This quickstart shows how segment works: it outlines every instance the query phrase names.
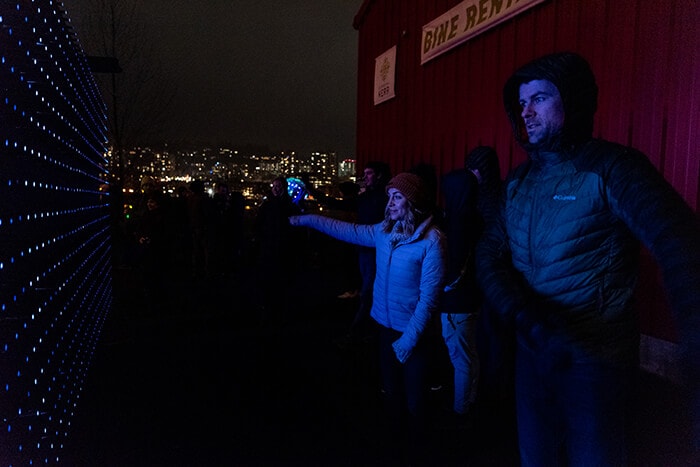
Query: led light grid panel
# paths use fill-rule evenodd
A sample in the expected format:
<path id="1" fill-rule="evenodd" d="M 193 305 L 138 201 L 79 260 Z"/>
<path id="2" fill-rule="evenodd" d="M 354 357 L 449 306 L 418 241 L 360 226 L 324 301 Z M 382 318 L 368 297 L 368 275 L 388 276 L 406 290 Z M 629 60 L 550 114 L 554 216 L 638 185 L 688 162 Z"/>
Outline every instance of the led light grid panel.
<path id="1" fill-rule="evenodd" d="M 61 2 L 49 0 L 0 1 L 0 465 L 33 465 L 58 464 L 104 322 L 112 303 L 110 228 L 107 173 L 107 132 L 105 106 Z"/>

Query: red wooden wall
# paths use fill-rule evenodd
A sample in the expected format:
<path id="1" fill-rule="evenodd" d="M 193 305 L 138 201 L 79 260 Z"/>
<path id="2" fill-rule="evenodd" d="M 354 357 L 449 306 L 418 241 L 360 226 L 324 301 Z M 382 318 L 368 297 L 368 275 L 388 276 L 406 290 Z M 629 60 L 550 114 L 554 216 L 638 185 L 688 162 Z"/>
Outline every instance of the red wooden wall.
<path id="1" fill-rule="evenodd" d="M 491 145 L 497 150 L 504 175 L 512 167 L 525 159 L 525 153 L 514 143 L 502 102 L 502 85 L 517 67 L 543 54 L 566 50 L 579 53 L 588 59 L 596 75 L 600 91 L 595 130 L 596 136 L 636 147 L 646 153 L 659 170 L 697 212 L 700 201 L 700 67 L 698 60 L 700 41 L 700 3 L 695 0 L 585 0 L 549 0 L 499 25 L 425 64 L 420 64 L 421 27 L 458 4 L 461 0 L 366 0 L 355 18 L 355 26 L 359 32 L 357 152 L 358 168 L 368 159 L 387 160 L 395 173 L 421 162 L 433 164 L 439 174 L 461 166 L 465 152 L 477 145 Z M 645 254 L 639 294 L 642 330 L 648 335 L 675 341 L 676 335 L 653 261 Z M 395 44 L 397 48 L 396 71 L 396 97 L 378 105 L 373 105 L 374 59 Z"/>

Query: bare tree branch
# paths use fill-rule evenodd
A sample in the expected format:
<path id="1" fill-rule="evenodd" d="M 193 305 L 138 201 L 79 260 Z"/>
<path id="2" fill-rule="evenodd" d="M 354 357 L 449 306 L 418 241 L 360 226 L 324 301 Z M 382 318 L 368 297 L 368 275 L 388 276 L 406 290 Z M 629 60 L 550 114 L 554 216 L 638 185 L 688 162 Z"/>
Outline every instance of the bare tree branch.
<path id="1" fill-rule="evenodd" d="M 141 19 L 138 0 L 83 0 L 75 4 L 79 14 L 78 35 L 87 54 L 113 57 L 117 59 L 123 71 L 113 76 L 101 74 L 95 75 L 108 107 L 114 148 L 125 148 L 143 144 L 157 139 L 170 123 L 171 111 L 177 91 L 171 80 L 165 79 L 166 73 L 149 41 L 145 25 Z"/>

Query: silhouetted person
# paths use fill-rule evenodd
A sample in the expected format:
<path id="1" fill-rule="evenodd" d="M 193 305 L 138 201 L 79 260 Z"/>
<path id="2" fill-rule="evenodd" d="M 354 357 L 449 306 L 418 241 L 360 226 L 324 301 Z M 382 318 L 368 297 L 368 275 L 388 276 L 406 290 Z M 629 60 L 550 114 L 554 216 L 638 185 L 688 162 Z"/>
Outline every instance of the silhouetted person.
<path id="1" fill-rule="evenodd" d="M 286 320 L 287 302 L 291 276 L 289 268 L 294 257 L 293 253 L 298 245 L 289 223 L 289 217 L 301 213 L 300 209 L 292 200 L 288 193 L 288 185 L 285 177 L 279 176 L 272 181 L 270 193 L 263 201 L 258 211 L 255 223 L 255 233 L 258 249 L 257 272 L 257 279 L 259 298 L 263 321 L 276 320 Z"/>
<path id="2" fill-rule="evenodd" d="M 171 248 L 173 264 L 181 272 L 191 273 L 193 240 L 189 222 L 188 203 L 190 192 L 187 186 L 181 185 L 175 191 L 175 195 L 171 200 L 170 204 L 171 208 L 171 219 L 173 234 L 173 238 Z"/>
<path id="3" fill-rule="evenodd" d="M 476 338 L 477 325 L 481 300 L 481 294 L 476 281 L 475 261 L 474 254 L 477 241 L 482 231 L 483 224 L 477 210 L 478 180 L 475 174 L 465 168 L 449 171 L 443 176 L 441 185 L 444 201 L 444 218 L 443 223 L 447 239 L 447 251 L 448 265 L 445 286 L 440 308 L 442 336 L 452 365 L 453 381 L 453 396 L 452 411 L 457 422 L 467 422 L 466 418 L 476 398 L 480 367 Z"/>
<path id="4" fill-rule="evenodd" d="M 514 374 L 515 340 L 514 328 L 511 323 L 503 320 L 497 311 L 491 308 L 488 303 L 482 301 L 477 325 L 477 352 L 479 356 L 480 366 L 478 397 L 479 404 L 482 408 L 483 421 L 487 423 L 495 423 L 494 429 L 502 432 L 514 423 Z M 475 148 L 465 156 L 465 166 L 478 180 L 478 195 L 477 206 L 480 217 L 484 225 L 488 225 L 498 215 L 502 184 L 500 173 L 500 166 L 497 154 L 493 148 L 486 146 L 480 146 Z M 479 274 L 478 269 L 475 274 Z"/>
<path id="5" fill-rule="evenodd" d="M 369 225 L 381 223 L 385 218 L 385 210 L 388 199 L 385 188 L 391 177 L 391 172 L 387 163 L 376 161 L 369 161 L 363 169 L 363 184 L 357 199 L 357 224 Z M 347 339 L 351 341 L 357 338 L 371 335 L 372 326 L 369 320 L 369 316 L 372 306 L 374 281 L 376 272 L 376 265 L 375 248 L 362 245 L 358 245 L 358 262 L 362 280 L 361 285 L 358 308 L 349 327 Z"/>
<path id="6" fill-rule="evenodd" d="M 213 206 L 213 202 L 206 192 L 204 184 L 201 180 L 193 180 L 189 186 L 189 195 L 187 199 L 188 218 L 192 243 L 192 277 L 199 279 L 207 277 L 212 273 L 212 269 L 213 223 L 215 216 L 215 212 Z"/>
<path id="7" fill-rule="evenodd" d="M 339 272 L 339 289 L 341 293 L 337 298 L 344 299 L 351 299 L 359 297 L 362 279 L 359 269 L 357 247 L 331 239 L 330 254 L 333 258 L 331 262 L 333 266 L 340 265 Z M 340 183 L 338 188 L 342 197 L 334 197 L 314 188 L 309 179 L 303 179 L 308 191 L 313 197 L 317 201 L 326 208 L 329 216 L 348 222 L 357 222 L 358 214 L 358 197 L 361 186 L 350 181 Z M 321 235 L 313 232 L 308 233 L 315 235 Z M 312 243 L 325 243 L 317 242 L 313 239 Z"/>
<path id="8" fill-rule="evenodd" d="M 219 278 L 226 278 L 237 266 L 238 260 L 237 256 L 242 233 L 242 211 L 243 207 L 238 197 L 233 197 L 229 190 L 228 184 L 219 181 L 216 185 L 212 201 L 214 217 L 212 223 L 212 269 L 212 273 Z"/>
<path id="9" fill-rule="evenodd" d="M 243 263 L 243 252 L 246 235 L 245 230 L 245 213 L 246 203 L 243 194 L 239 191 L 232 191 L 229 197 L 229 211 L 227 217 L 227 223 L 230 223 L 230 243 L 232 259 L 232 272 L 236 275 L 240 274 Z"/>
<path id="10" fill-rule="evenodd" d="M 150 191 L 146 197 L 147 210 L 141 216 L 135 233 L 135 237 L 140 253 L 139 265 L 141 270 L 141 280 L 146 300 L 148 311 L 161 313 L 169 311 L 170 303 L 167 293 L 167 282 L 171 264 L 169 252 L 171 233 L 163 195 L 156 191 Z"/>

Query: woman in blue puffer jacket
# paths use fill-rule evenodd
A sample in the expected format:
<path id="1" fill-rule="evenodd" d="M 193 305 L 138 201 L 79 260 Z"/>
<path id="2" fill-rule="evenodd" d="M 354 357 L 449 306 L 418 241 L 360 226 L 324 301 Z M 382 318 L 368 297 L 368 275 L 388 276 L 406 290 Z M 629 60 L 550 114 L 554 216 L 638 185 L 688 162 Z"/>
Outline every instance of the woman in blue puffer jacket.
<path id="1" fill-rule="evenodd" d="M 291 225 L 311 227 L 334 238 L 361 246 L 376 247 L 376 271 L 371 316 L 380 326 L 380 362 L 383 388 L 395 413 L 400 415 L 402 405 L 406 407 L 413 420 L 419 420 L 424 415 L 425 403 L 424 389 L 429 357 L 429 346 L 424 337 L 431 320 L 431 314 L 436 312 L 443 283 L 446 263 L 444 234 L 433 224 L 432 209 L 424 182 L 416 174 L 400 173 L 390 180 L 385 189 L 389 197 L 384 221 L 373 226 L 345 222 L 317 215 L 290 216 Z"/>

